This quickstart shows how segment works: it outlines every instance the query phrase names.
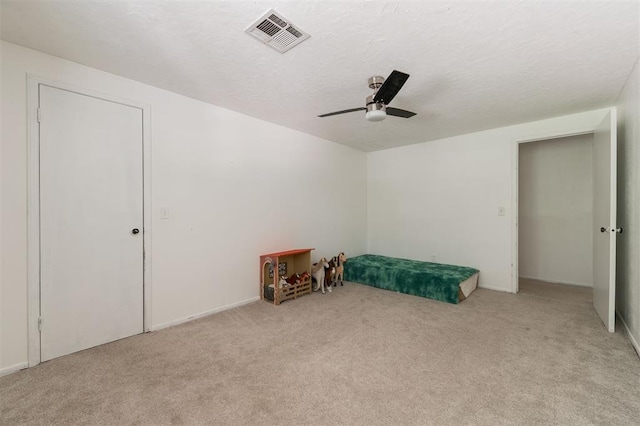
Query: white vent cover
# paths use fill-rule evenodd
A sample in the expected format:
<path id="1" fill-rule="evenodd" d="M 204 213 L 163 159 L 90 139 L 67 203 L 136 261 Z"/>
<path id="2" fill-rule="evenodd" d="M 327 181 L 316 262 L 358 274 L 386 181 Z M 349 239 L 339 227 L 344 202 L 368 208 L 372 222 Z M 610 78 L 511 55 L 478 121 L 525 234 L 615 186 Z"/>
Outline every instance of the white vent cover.
<path id="1" fill-rule="evenodd" d="M 284 17 L 271 9 L 245 30 L 246 33 L 258 39 L 267 45 L 283 53 L 307 39 L 310 35 L 301 30 L 298 26 L 293 25 Z"/>

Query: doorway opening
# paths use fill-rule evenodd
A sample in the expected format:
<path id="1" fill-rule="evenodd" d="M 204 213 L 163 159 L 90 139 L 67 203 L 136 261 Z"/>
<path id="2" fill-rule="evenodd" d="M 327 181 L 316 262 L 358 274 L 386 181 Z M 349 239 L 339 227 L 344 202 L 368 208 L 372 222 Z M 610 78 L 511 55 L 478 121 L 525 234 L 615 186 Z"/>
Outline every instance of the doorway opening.
<path id="1" fill-rule="evenodd" d="M 514 149 L 513 200 L 514 212 L 513 216 L 512 285 L 513 293 L 518 293 L 520 272 L 520 243 L 519 238 L 520 218 L 519 172 L 519 149 L 530 141 L 551 139 L 588 134 L 592 134 L 592 207 L 592 249 L 591 264 L 593 289 L 592 294 L 593 307 L 609 332 L 615 332 L 615 300 L 616 236 L 624 230 L 617 225 L 616 215 L 617 209 L 617 109 L 613 107 L 606 110 L 598 125 L 580 132 L 555 134 L 545 138 L 532 138 L 527 140 L 515 141 Z M 566 253 L 558 256 L 564 263 L 569 259 Z M 552 190 L 557 190 L 554 180 Z M 564 173 L 566 164 L 562 164 Z M 556 247 L 551 247 L 551 254 Z M 572 195 L 569 199 L 575 199 Z"/>
<path id="2" fill-rule="evenodd" d="M 519 145 L 518 164 L 518 277 L 519 289 L 522 293 L 569 301 L 591 302 L 593 289 L 593 143 L 594 133 L 581 134 L 550 139 L 530 141 Z"/>

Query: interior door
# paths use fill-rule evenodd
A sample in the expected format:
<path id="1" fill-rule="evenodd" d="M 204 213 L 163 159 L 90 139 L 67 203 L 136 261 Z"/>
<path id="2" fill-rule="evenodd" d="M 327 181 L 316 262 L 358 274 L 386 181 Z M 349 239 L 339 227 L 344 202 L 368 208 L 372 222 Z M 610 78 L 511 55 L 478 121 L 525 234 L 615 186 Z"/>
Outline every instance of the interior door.
<path id="1" fill-rule="evenodd" d="M 41 362 L 50 359 L 143 332 L 143 159 L 142 109 L 40 84 L 39 88 L 40 154 L 40 268 Z"/>
<path id="2" fill-rule="evenodd" d="M 615 288 L 616 244 L 617 227 L 616 220 L 616 177 L 617 167 L 616 110 L 612 109 L 600 124 L 594 135 L 593 161 L 594 197 L 593 211 L 594 215 L 593 268 L 594 285 L 593 296 L 593 305 L 609 332 L 615 332 Z"/>

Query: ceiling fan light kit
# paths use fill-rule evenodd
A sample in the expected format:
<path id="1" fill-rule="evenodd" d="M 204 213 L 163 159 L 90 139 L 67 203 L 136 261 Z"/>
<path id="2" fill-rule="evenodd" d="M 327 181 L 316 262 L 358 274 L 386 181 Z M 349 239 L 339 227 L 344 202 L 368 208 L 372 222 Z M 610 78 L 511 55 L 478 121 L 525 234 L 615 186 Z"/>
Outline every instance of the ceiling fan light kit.
<path id="1" fill-rule="evenodd" d="M 328 113 L 317 116 L 320 117 L 325 117 L 358 111 L 366 111 L 365 117 L 367 121 L 375 122 L 382 121 L 389 115 L 404 118 L 409 118 L 417 114 L 412 112 L 396 108 L 386 107 L 397 94 L 409 77 L 409 74 L 404 73 L 394 70 L 386 80 L 380 76 L 373 76 L 368 79 L 368 84 L 370 88 L 374 90 L 374 93 L 366 98 L 366 107 L 355 108 Z"/>
<path id="2" fill-rule="evenodd" d="M 371 110 L 373 111 L 368 111 L 365 115 L 366 119 L 369 121 L 373 122 L 377 122 L 381 121 L 385 119 L 387 115 L 385 111 L 383 110 Z"/>
<path id="3" fill-rule="evenodd" d="M 381 121 L 385 119 L 387 115 L 384 104 L 372 102 L 367 104 L 365 117 L 367 121 L 376 122 Z"/>

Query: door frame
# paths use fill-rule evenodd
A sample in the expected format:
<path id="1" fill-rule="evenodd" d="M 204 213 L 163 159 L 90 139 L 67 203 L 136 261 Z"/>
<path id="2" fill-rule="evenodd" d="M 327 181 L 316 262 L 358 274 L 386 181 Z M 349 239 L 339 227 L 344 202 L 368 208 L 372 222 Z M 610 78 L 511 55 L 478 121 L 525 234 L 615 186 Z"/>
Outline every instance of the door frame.
<path id="1" fill-rule="evenodd" d="M 518 210 L 519 206 L 518 199 L 518 189 L 519 181 L 518 177 L 519 169 L 519 150 L 520 144 L 524 143 L 548 140 L 587 134 L 593 134 L 599 124 L 602 117 L 592 124 L 580 126 L 565 130 L 561 130 L 533 135 L 520 139 L 514 139 L 512 145 L 512 166 L 511 173 L 512 177 L 511 200 L 511 233 L 512 237 L 511 246 L 511 293 L 519 293 L 519 270 L 518 266 L 519 256 L 518 229 Z M 604 110 L 615 110 L 615 106 Z"/>
<path id="2" fill-rule="evenodd" d="M 27 325 L 28 341 L 28 366 L 33 367 L 41 362 L 39 320 L 41 303 L 40 296 L 40 187 L 39 183 L 40 171 L 40 136 L 37 113 L 39 105 L 39 85 L 44 85 L 82 95 L 137 108 L 142 111 L 143 147 L 142 163 L 143 179 L 143 331 L 148 332 L 151 328 L 151 235 L 151 143 L 150 122 L 151 106 L 147 104 L 89 89 L 46 79 L 27 73 L 27 223 L 27 277 L 28 299 L 27 305 L 28 317 Z"/>

